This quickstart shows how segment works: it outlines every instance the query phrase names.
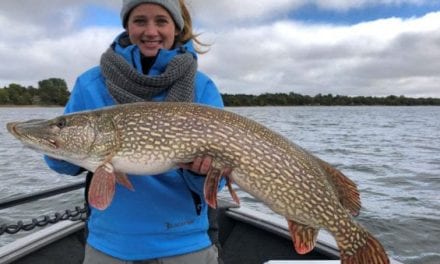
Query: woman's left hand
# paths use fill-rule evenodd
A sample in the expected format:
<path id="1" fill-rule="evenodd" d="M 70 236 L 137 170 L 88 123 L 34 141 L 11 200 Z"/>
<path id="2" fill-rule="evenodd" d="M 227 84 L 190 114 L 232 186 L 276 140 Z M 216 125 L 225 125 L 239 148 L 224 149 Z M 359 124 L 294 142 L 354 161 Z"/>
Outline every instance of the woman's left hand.
<path id="1" fill-rule="evenodd" d="M 196 174 L 200 174 L 201 175 L 206 176 L 210 169 L 211 169 L 212 163 L 212 157 L 208 156 L 205 156 L 201 157 L 197 157 L 192 161 L 194 162 L 186 163 L 181 163 L 177 165 L 181 168 L 189 170 Z"/>

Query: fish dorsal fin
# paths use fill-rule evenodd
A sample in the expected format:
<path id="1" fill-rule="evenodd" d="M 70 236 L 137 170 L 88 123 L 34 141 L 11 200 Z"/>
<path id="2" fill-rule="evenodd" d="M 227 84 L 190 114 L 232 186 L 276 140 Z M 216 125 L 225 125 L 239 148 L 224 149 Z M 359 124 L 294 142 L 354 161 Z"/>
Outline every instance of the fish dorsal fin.
<path id="1" fill-rule="evenodd" d="M 110 205 L 112 200 L 115 193 L 115 189 L 116 177 L 113 167 L 110 163 L 105 163 L 98 167 L 95 171 L 91 181 L 90 188 L 88 194 L 88 198 L 90 205 L 99 210 L 104 210 Z"/>
<path id="2" fill-rule="evenodd" d="M 295 249 L 298 254 L 306 254 L 313 250 L 316 244 L 317 237 L 319 232 L 319 230 L 306 225 L 301 224 L 295 221 L 287 219 L 289 229 Z"/>
<path id="3" fill-rule="evenodd" d="M 361 207 L 360 195 L 356 184 L 346 176 L 340 171 L 335 168 L 328 163 L 318 158 L 317 159 L 318 161 L 327 174 L 329 180 L 334 187 L 336 191 L 342 206 L 346 208 L 353 216 L 358 216 Z"/>

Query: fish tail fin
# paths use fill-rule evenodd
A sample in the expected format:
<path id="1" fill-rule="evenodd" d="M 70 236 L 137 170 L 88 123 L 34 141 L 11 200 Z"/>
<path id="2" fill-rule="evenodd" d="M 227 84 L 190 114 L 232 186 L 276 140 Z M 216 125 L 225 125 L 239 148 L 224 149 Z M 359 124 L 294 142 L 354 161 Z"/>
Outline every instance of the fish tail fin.
<path id="1" fill-rule="evenodd" d="M 338 242 L 339 247 L 341 250 L 341 263 L 344 264 L 389 264 L 390 262 L 385 250 L 379 241 L 375 238 L 369 233 L 361 229 L 362 233 L 361 239 L 354 241 L 349 249 L 344 249 L 344 246 L 347 247 L 347 244 L 342 245 Z"/>

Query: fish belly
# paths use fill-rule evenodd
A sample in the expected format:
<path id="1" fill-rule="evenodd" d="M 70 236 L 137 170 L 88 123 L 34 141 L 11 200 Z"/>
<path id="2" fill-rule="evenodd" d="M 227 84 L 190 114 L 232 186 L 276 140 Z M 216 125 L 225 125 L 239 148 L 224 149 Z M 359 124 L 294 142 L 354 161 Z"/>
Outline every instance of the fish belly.
<path id="1" fill-rule="evenodd" d="M 154 175 L 166 172 L 175 167 L 176 167 L 175 163 L 170 160 L 163 160 L 154 158 L 148 159 L 149 158 L 137 159 L 132 159 L 125 157 L 117 157 L 112 159 L 112 164 L 116 171 L 123 172 L 128 174 L 141 175 Z"/>

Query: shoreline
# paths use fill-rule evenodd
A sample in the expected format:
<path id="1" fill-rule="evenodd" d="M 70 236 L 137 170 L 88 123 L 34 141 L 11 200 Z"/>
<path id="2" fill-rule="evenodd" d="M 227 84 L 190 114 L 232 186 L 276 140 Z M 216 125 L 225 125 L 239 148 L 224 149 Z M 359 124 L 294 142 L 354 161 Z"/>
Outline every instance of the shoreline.
<path id="1" fill-rule="evenodd" d="M 50 105 L 0 105 L 0 108 L 51 108 L 64 107 L 66 106 Z"/>
<path id="2" fill-rule="evenodd" d="M 238 107 L 236 108 L 245 107 L 262 107 L 260 108 L 269 107 L 429 107 L 433 106 L 435 107 L 439 107 L 440 105 L 432 104 L 409 105 L 402 104 L 400 105 L 390 105 L 382 104 L 364 105 L 361 104 L 357 105 L 262 105 L 264 106 L 256 105 L 247 105 L 229 106 L 225 105 L 224 107 Z M 54 105 L 0 105 L 0 108 L 63 108 L 66 106 Z"/>

